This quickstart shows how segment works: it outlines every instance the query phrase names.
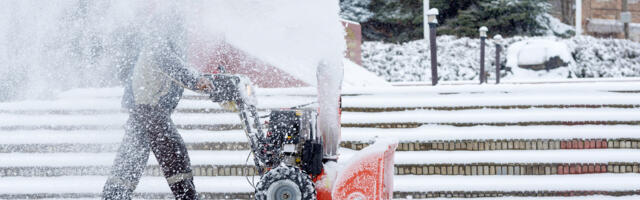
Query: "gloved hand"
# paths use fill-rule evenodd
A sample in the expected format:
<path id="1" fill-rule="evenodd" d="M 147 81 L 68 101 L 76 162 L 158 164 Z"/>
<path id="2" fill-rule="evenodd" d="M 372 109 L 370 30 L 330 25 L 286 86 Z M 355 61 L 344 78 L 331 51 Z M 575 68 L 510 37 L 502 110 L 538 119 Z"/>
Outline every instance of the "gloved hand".
<path id="1" fill-rule="evenodd" d="M 238 109 L 237 105 L 235 101 L 225 101 L 218 104 L 223 108 L 223 109 L 232 112 L 237 112 L 238 110 Z"/>
<path id="2" fill-rule="evenodd" d="M 196 89 L 198 89 L 198 91 L 206 93 L 210 93 L 213 91 L 214 87 L 212 82 L 206 77 L 200 77 L 197 83 L 196 84 Z"/>

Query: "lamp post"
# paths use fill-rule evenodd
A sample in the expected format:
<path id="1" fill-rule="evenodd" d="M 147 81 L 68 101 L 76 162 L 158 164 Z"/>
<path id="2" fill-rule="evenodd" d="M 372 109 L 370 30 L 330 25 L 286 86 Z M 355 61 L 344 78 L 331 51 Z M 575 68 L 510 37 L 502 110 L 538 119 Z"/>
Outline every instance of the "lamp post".
<path id="1" fill-rule="evenodd" d="M 500 82 L 500 70 L 501 66 L 500 59 L 500 54 L 502 47 L 501 48 L 502 36 L 499 34 L 498 34 L 493 37 L 495 45 L 496 51 L 495 63 L 496 67 L 496 84 L 499 84 Z"/>
<path id="2" fill-rule="evenodd" d="M 438 22 L 436 17 L 439 13 L 437 8 L 433 8 L 426 12 L 428 17 L 427 16 L 430 31 L 429 32 L 430 53 L 431 59 L 431 74 L 432 84 L 433 86 L 437 85 L 438 81 L 437 64 L 437 57 L 436 36 L 436 29 Z"/>
<path id="3" fill-rule="evenodd" d="M 576 30 L 575 35 L 577 36 L 582 34 L 582 0 L 576 0 L 575 5 L 576 7 L 575 16 L 576 14 L 575 18 Z"/>
<path id="4" fill-rule="evenodd" d="M 429 4 L 429 0 L 423 0 L 423 21 L 426 23 L 423 23 L 423 31 L 424 39 L 428 41 L 429 39 L 430 41 L 430 29 L 428 25 L 429 20 L 428 17 Z"/>
<path id="5" fill-rule="evenodd" d="M 487 37 L 487 33 L 488 29 L 486 26 L 483 26 L 479 28 L 481 42 L 480 61 L 480 84 L 482 84 L 486 82 L 485 69 L 485 41 Z"/>
<path id="6" fill-rule="evenodd" d="M 622 11 L 620 15 L 621 22 L 624 24 L 623 29 L 624 33 L 624 37 L 625 39 L 629 39 L 629 23 L 630 23 L 632 18 L 631 15 L 631 14 L 628 10 L 628 0 L 622 0 Z"/>

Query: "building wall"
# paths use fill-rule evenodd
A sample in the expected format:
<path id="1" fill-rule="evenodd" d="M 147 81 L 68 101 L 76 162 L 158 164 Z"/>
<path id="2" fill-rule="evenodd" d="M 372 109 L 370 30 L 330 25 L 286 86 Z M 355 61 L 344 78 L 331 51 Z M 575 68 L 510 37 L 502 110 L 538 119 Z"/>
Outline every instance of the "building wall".
<path id="1" fill-rule="evenodd" d="M 583 8 L 582 18 L 583 28 L 586 34 L 598 37 L 606 37 L 623 38 L 624 34 L 622 31 L 622 23 L 610 24 L 607 26 L 594 25 L 588 26 L 595 21 L 599 21 L 608 20 L 613 23 L 620 19 L 620 14 L 622 11 L 622 0 L 583 0 Z M 559 19 L 564 23 L 570 25 L 575 25 L 575 5 L 576 0 L 548 0 L 552 7 L 550 14 Z M 630 27 L 630 38 L 636 41 L 640 41 L 640 0 L 628 0 L 628 9 L 632 15 L 632 22 L 637 24 Z M 598 31 L 592 30 L 594 29 L 598 29 Z"/>
<path id="2" fill-rule="evenodd" d="M 585 15 L 585 18 L 612 19 L 619 19 L 620 15 L 622 11 L 622 0 L 587 0 L 585 4 L 583 1 L 583 10 L 589 15 Z M 632 21 L 635 23 L 640 23 L 640 0 L 628 0 L 628 9 L 632 14 Z"/>
<path id="3" fill-rule="evenodd" d="M 616 22 L 620 19 L 620 15 L 622 11 L 622 0 L 583 0 L 583 17 L 582 22 L 586 32 L 589 34 L 596 36 L 607 37 L 623 38 L 624 34 L 621 30 L 622 23 L 615 24 L 615 31 L 602 31 L 595 28 L 588 30 L 586 26 L 595 21 L 592 19 L 598 19 L 609 20 L 612 22 Z M 628 0 L 628 9 L 631 13 L 632 17 L 632 23 L 640 24 L 640 0 Z M 630 30 L 630 38 L 637 41 L 640 40 L 640 30 L 634 25 Z M 599 26 L 590 26 L 594 28 Z"/>

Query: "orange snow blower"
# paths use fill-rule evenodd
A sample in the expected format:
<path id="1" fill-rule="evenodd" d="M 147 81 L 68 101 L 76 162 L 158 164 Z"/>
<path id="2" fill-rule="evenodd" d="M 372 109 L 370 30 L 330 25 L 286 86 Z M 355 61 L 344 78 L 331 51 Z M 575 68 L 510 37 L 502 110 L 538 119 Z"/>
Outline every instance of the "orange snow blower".
<path id="1" fill-rule="evenodd" d="M 398 143 L 393 141 L 380 141 L 352 155 L 350 159 L 337 161 L 323 162 L 323 141 L 316 124 L 318 114 L 315 110 L 294 108 L 290 109 L 271 110 L 267 116 L 259 116 L 256 107 L 257 102 L 251 81 L 246 77 L 241 75 L 221 74 L 206 75 L 216 86 L 210 94 L 212 102 L 223 103 L 228 108 L 238 111 L 244 127 L 245 133 L 248 138 L 254 163 L 260 178 L 259 182 L 255 186 L 255 199 L 260 200 L 344 200 L 366 200 L 391 199 L 393 191 L 393 156 Z M 260 118 L 268 118 L 268 123 L 262 124 Z"/>

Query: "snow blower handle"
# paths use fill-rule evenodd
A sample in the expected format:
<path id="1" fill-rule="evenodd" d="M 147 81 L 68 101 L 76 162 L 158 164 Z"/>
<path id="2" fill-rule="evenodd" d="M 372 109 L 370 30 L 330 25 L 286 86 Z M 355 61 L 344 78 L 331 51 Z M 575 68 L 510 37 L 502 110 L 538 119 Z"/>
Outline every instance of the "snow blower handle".
<path id="1" fill-rule="evenodd" d="M 249 139 L 251 148 L 255 156 L 254 161 L 258 167 L 265 162 L 267 156 L 264 156 L 259 145 L 264 143 L 264 133 L 256 107 L 257 102 L 251 81 L 246 77 L 241 75 L 223 74 L 206 74 L 205 76 L 212 82 L 214 87 L 209 94 L 209 98 L 214 102 L 228 105 L 233 104 L 234 109 L 228 109 L 239 113 L 243 127 L 247 136 Z"/>

